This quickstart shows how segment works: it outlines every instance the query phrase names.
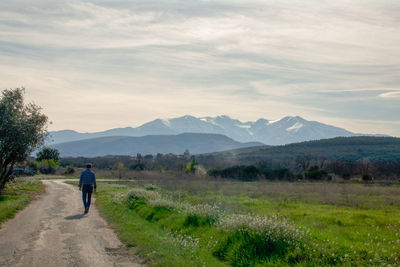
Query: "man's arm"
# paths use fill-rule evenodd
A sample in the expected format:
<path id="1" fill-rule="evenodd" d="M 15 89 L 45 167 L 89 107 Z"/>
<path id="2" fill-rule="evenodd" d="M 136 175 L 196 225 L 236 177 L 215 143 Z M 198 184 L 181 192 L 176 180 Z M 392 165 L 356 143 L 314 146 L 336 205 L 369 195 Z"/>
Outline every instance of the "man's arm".
<path id="1" fill-rule="evenodd" d="M 97 184 L 96 185 L 96 180 L 95 173 L 93 173 L 93 177 L 94 189 L 95 193 L 96 192 Z"/>
<path id="2" fill-rule="evenodd" d="M 81 190 L 82 186 L 82 181 L 83 171 L 80 176 L 79 185 L 79 190 Z"/>

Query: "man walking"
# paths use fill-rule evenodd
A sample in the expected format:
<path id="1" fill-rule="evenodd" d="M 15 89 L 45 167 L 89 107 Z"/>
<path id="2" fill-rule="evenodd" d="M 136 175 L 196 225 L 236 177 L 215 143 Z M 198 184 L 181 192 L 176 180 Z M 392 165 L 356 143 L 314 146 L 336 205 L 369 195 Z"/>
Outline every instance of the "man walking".
<path id="1" fill-rule="evenodd" d="M 96 193 L 96 182 L 95 173 L 91 170 L 92 166 L 90 163 L 86 165 L 86 170 L 81 173 L 79 184 L 79 190 L 83 191 L 82 192 L 82 195 L 83 203 L 85 210 L 85 214 L 88 213 L 91 201 L 91 197 L 93 190 L 93 186 Z"/>

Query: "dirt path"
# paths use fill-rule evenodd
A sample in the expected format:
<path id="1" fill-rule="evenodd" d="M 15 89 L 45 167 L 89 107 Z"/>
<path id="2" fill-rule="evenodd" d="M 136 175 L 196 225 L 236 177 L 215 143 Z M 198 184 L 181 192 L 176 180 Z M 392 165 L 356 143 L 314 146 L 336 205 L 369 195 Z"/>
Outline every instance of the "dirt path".
<path id="1" fill-rule="evenodd" d="M 83 208 L 80 191 L 75 187 L 58 180 L 43 181 L 46 186 L 46 193 L 38 200 L 34 201 L 30 204 L 13 219 L 6 221 L 0 228 L 0 266 L 54 266 L 58 267 L 65 266 L 142 266 L 136 256 L 129 252 L 119 240 L 114 232 L 108 227 L 104 219 L 100 217 L 96 207 L 92 204 L 88 215 L 83 215 Z"/>

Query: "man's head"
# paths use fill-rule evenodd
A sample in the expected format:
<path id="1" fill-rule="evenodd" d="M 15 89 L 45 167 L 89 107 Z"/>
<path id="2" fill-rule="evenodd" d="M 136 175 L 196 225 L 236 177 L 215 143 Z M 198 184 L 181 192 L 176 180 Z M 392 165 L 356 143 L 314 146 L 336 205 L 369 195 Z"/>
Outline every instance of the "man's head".
<path id="1" fill-rule="evenodd" d="M 87 163 L 86 166 L 87 169 L 91 169 L 92 168 L 92 164 L 91 163 Z"/>

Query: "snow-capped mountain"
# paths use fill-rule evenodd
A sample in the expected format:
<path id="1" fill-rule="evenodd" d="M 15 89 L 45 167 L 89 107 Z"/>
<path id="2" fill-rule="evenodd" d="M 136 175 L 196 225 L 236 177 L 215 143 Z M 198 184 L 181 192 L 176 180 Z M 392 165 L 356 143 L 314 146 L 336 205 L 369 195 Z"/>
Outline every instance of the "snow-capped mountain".
<path id="1" fill-rule="evenodd" d="M 309 121 L 297 116 L 291 116 L 285 117 L 279 120 L 271 121 L 264 119 L 260 119 L 253 122 L 242 122 L 227 116 L 207 117 L 198 118 L 188 115 L 170 119 L 157 119 L 135 128 L 131 127 L 110 129 L 106 131 L 93 133 L 80 133 L 70 130 L 56 131 L 50 133 L 50 137 L 49 144 L 53 144 L 80 140 L 100 137 L 113 136 L 129 136 L 164 135 L 174 135 L 184 133 L 204 133 L 221 134 L 240 142 L 251 142 L 255 141 L 270 145 L 279 145 L 297 142 L 329 138 L 340 136 L 351 136 L 358 135 L 344 129 L 314 121 Z"/>

